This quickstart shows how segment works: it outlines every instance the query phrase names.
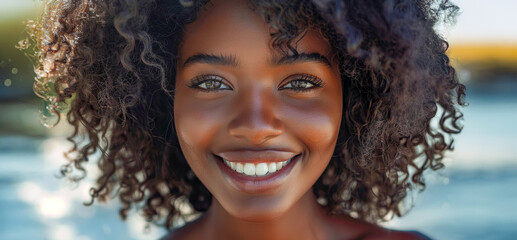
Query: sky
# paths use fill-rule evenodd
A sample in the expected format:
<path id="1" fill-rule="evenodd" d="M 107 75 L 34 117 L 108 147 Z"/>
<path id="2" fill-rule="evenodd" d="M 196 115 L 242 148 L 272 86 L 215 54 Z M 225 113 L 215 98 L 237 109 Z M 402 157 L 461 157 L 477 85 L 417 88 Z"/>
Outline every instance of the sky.
<path id="1" fill-rule="evenodd" d="M 455 25 L 448 25 L 443 28 L 437 28 L 449 40 L 451 44 L 458 43 L 512 43 L 517 44 L 517 0 L 452 0 L 452 2 L 457 4 L 461 8 L 459 16 Z M 42 0 L 0 0 L 0 20 L 6 18 L 13 17 L 24 12 L 36 14 L 35 6 L 41 5 Z"/>
<path id="2" fill-rule="evenodd" d="M 476 43 L 481 42 L 492 43 L 497 42 L 517 44 L 517 0 L 451 0 L 460 7 L 460 14 L 455 25 L 451 26 L 447 26 L 447 30 L 441 31 L 451 43 Z"/>

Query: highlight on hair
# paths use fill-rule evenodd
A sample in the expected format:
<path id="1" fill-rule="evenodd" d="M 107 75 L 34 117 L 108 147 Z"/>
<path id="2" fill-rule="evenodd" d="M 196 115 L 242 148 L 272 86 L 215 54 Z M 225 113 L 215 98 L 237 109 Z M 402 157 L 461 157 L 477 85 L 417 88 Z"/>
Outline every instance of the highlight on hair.
<path id="1" fill-rule="evenodd" d="M 63 114 L 76 131 L 67 139 L 75 145 L 67 154 L 69 162 L 61 168 L 62 175 L 79 182 L 86 174 L 84 166 L 95 152 L 101 152 L 97 163 L 101 173 L 90 193 L 93 199 L 105 200 L 111 196 L 118 196 L 123 204 L 120 213 L 124 220 L 131 208 L 140 209 L 148 222 L 164 223 L 170 229 L 174 221 L 205 211 L 210 207 L 211 195 L 190 169 L 180 149 L 175 131 L 172 108 L 174 99 L 175 65 L 184 26 L 194 21 L 199 13 L 210 7 L 210 1 L 166 0 L 49 0 L 39 21 L 29 22 L 29 33 L 34 44 L 37 76 L 34 86 L 35 93 L 49 103 L 49 109 L 58 115 Z M 445 0 L 295 0 L 250 1 L 250 7 L 271 26 L 272 46 L 279 51 L 295 55 L 295 40 L 312 27 L 319 30 L 329 42 L 338 57 L 344 96 L 342 123 L 335 152 L 326 170 L 312 188 L 328 214 L 353 216 L 374 223 L 405 214 L 403 200 L 412 189 L 426 187 L 422 176 L 426 169 L 436 170 L 443 167 L 444 152 L 453 149 L 452 134 L 460 133 L 462 113 L 456 107 L 464 104 L 465 87 L 459 82 L 446 54 L 448 43 L 433 30 L 434 25 L 455 16 L 459 8 Z M 79 141 L 82 130 L 86 138 Z M 437 122 L 431 121 L 438 113 Z M 192 212 L 183 206 L 192 206 Z"/>

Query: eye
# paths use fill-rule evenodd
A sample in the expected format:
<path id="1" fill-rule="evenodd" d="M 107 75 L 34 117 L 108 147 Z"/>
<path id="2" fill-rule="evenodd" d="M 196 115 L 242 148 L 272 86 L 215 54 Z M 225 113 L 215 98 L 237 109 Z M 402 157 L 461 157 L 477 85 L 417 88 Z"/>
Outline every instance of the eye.
<path id="1" fill-rule="evenodd" d="M 212 92 L 226 90 L 231 90 L 231 87 L 230 87 L 224 83 L 224 78 L 221 77 L 216 75 L 202 75 L 193 79 L 188 85 L 191 88 L 197 89 L 208 92 Z"/>
<path id="2" fill-rule="evenodd" d="M 296 92 L 305 92 L 310 91 L 323 86 L 323 81 L 317 77 L 314 76 L 309 74 L 302 74 L 304 75 L 293 76 L 291 81 L 281 87 L 280 90 L 292 90 Z"/>

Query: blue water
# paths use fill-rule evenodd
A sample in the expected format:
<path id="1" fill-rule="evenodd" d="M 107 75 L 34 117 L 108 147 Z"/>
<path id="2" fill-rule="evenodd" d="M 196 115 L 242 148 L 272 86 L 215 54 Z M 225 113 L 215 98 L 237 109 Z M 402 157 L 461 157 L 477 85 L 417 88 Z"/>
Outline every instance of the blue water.
<path id="1" fill-rule="evenodd" d="M 428 185 L 425 191 L 415 197 L 413 209 L 403 218 L 392 220 L 387 226 L 403 229 L 416 229 L 435 239 L 517 239 L 517 82 L 514 78 L 501 78 L 493 82 L 471 86 L 467 86 L 467 101 L 470 105 L 463 109 L 464 117 L 464 128 L 461 134 L 455 138 L 455 151 L 445 160 L 447 167 L 444 171 L 428 174 L 426 178 Z"/>
<path id="2" fill-rule="evenodd" d="M 143 222 L 129 224 L 120 220 L 118 216 L 118 204 L 97 204 L 92 207 L 87 207 L 82 204 L 88 200 L 87 193 L 87 185 L 92 185 L 92 179 L 85 179 L 85 184 L 74 188 L 64 180 L 56 178 L 59 162 L 48 158 L 59 156 L 52 153 L 42 151 L 41 146 L 53 142 L 62 143 L 62 139 L 53 139 L 47 140 L 19 137 L 0 137 L 0 239 L 74 239 L 85 240 L 108 239 L 142 239 L 157 238 L 152 233 L 148 235 L 138 234 L 144 229 Z M 5 146 L 10 146 L 9 150 Z"/>
<path id="3" fill-rule="evenodd" d="M 414 207 L 411 212 L 401 219 L 397 219 L 387 225 L 403 229 L 416 229 L 435 239 L 502 239 L 517 239 L 517 168 L 513 167 L 487 171 L 483 170 L 469 171 L 452 171 L 445 173 L 449 178 L 437 177 L 420 195 L 414 200 Z M 447 181 L 437 181 L 443 179 Z"/>
<path id="4" fill-rule="evenodd" d="M 413 209 L 403 218 L 397 218 L 386 224 L 386 227 L 409 230 L 417 230 L 435 239 L 517 239 L 517 81 L 503 81 L 499 84 L 484 86 L 476 86 L 469 88 L 469 107 L 465 109 L 465 128 L 462 134 L 456 138 L 456 152 L 448 156 L 447 168 L 443 171 L 426 175 L 427 189 L 420 194 L 415 194 L 413 201 Z M 118 215 L 118 205 L 115 200 L 107 204 L 95 204 L 89 208 L 81 204 L 89 200 L 87 193 L 94 180 L 89 177 L 74 189 L 65 181 L 55 177 L 63 160 L 60 151 L 66 149 L 66 141 L 62 138 L 35 139 L 22 136 L 0 136 L 0 240 L 29 239 L 71 239 L 86 240 L 109 239 L 155 239 L 166 233 L 162 228 L 151 227 L 148 233 L 143 234 L 144 222 L 137 214 L 133 214 L 127 222 L 121 221 Z"/>

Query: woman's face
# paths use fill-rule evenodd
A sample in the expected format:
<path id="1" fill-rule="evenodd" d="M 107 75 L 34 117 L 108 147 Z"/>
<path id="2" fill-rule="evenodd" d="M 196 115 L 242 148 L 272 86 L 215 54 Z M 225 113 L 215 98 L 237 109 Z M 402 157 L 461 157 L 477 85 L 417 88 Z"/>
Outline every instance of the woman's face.
<path id="1" fill-rule="evenodd" d="M 306 193 L 326 168 L 335 147 L 342 114 L 342 99 L 340 75 L 329 44 L 317 31 L 310 30 L 297 44 L 298 56 L 282 54 L 271 47 L 269 27 L 260 16 L 252 12 L 244 1 L 213 1 L 213 5 L 199 15 L 196 21 L 186 26 L 179 52 L 180 59 L 177 68 L 174 107 L 175 125 L 181 148 L 192 170 L 225 210 L 233 216 L 241 219 L 254 220 L 271 219 L 284 213 Z"/>

